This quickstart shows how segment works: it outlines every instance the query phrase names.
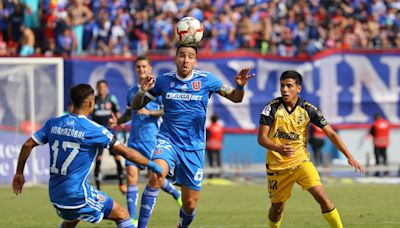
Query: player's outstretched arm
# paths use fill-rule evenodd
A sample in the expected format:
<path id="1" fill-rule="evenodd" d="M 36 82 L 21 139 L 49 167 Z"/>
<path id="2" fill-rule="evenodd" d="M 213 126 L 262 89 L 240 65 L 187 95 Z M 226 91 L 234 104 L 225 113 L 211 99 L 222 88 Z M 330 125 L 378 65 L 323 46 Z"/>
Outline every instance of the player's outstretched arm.
<path id="1" fill-rule="evenodd" d="M 126 159 L 137 164 L 143 165 L 147 166 L 150 170 L 160 175 L 162 174 L 162 169 L 155 163 L 151 161 L 145 157 L 137 151 L 133 149 L 128 147 L 121 143 L 118 144 L 112 147 L 112 150 L 115 151 Z"/>
<path id="2" fill-rule="evenodd" d="M 355 160 L 350 152 L 346 146 L 343 141 L 338 134 L 334 131 L 330 125 L 326 125 L 322 130 L 323 130 L 326 135 L 327 135 L 331 142 L 335 145 L 337 149 L 341 151 L 348 160 L 349 165 L 350 165 L 356 169 L 356 172 L 364 173 L 365 172 L 364 168 L 360 165 L 358 161 Z"/>
<path id="3" fill-rule="evenodd" d="M 136 110 L 138 110 L 142 108 L 148 103 L 150 102 L 150 98 L 149 98 L 145 96 L 146 92 L 153 88 L 155 84 L 155 80 L 156 80 L 154 75 L 149 75 L 147 79 L 139 86 L 141 86 L 139 90 L 136 94 L 132 102 L 131 107 Z"/>
<path id="4" fill-rule="evenodd" d="M 242 101 L 244 96 L 244 88 L 243 88 L 247 83 L 249 79 L 253 78 L 256 74 L 250 74 L 249 76 L 248 72 L 250 71 L 250 68 L 243 68 L 235 78 L 236 88 L 232 89 L 228 88 L 224 85 L 219 92 L 219 94 L 236 103 L 238 103 Z"/>
<path id="5" fill-rule="evenodd" d="M 32 138 L 29 138 L 23 145 L 21 149 L 20 154 L 18 159 L 18 163 L 15 175 L 14 176 L 12 184 L 13 192 L 17 195 L 21 193 L 22 193 L 22 189 L 25 182 L 24 175 L 23 173 L 26 162 L 33 148 L 38 145 Z"/>

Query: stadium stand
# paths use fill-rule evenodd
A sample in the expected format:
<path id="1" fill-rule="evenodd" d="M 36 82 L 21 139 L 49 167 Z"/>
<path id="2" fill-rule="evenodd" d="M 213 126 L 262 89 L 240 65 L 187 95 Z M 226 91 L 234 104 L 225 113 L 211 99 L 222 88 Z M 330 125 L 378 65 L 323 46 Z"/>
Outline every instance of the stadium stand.
<path id="1" fill-rule="evenodd" d="M 229 1 L 217 0 L 201 0 L 197 1 L 181 0 L 155 0 L 151 1 L 133 0 L 29 0 L 0 0 L 0 56 L 18 56 L 26 43 L 20 25 L 24 25 L 34 32 L 34 55 L 54 56 L 87 55 L 110 55 L 127 56 L 148 53 L 168 53 L 168 49 L 175 46 L 174 33 L 174 23 L 184 16 L 192 16 L 201 20 L 205 28 L 205 38 L 201 41 L 202 50 L 209 52 L 230 51 L 244 48 L 255 50 L 262 53 L 283 56 L 301 56 L 306 57 L 325 49 L 381 49 L 398 48 L 400 44 L 400 2 L 393 0 L 346 0 L 342 1 L 314 0 L 284 1 L 270 0 L 254 0 L 250 1 L 240 0 Z"/>

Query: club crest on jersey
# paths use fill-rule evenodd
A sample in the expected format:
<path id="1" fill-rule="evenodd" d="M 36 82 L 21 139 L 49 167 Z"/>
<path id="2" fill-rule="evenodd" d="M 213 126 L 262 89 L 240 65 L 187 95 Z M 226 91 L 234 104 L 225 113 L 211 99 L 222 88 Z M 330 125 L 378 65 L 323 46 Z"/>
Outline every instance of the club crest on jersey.
<path id="1" fill-rule="evenodd" d="M 105 202 L 106 198 L 105 196 L 101 194 L 97 194 L 97 200 L 100 202 Z"/>
<path id="2" fill-rule="evenodd" d="M 170 84 L 170 88 L 174 88 L 175 86 L 175 82 L 171 82 Z"/>
<path id="3" fill-rule="evenodd" d="M 155 154 L 159 155 L 162 154 L 163 150 L 164 149 L 159 148 L 155 150 Z"/>
<path id="4" fill-rule="evenodd" d="M 201 89 L 201 81 L 194 81 L 191 83 L 192 85 L 193 90 L 197 91 Z"/>

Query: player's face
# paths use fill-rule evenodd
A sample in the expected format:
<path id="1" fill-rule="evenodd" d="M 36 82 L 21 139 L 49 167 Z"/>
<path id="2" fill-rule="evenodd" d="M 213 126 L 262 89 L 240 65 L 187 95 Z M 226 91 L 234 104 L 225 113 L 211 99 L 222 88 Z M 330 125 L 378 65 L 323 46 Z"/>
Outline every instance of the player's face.
<path id="1" fill-rule="evenodd" d="M 285 79 L 280 81 L 280 89 L 282 97 L 285 103 L 292 103 L 296 101 L 299 93 L 301 92 L 301 85 L 297 85 L 295 80 L 290 78 L 289 79 Z"/>
<path id="2" fill-rule="evenodd" d="M 185 78 L 185 77 L 189 76 L 192 72 L 197 63 L 196 54 L 196 52 L 194 48 L 188 47 L 181 47 L 178 52 L 175 58 L 175 63 L 176 63 L 178 75 Z"/>
<path id="3" fill-rule="evenodd" d="M 101 83 L 97 85 L 97 89 L 98 95 L 103 96 L 103 95 L 107 95 L 108 93 L 108 87 L 106 83 Z"/>
<path id="4" fill-rule="evenodd" d="M 149 74 L 150 74 L 152 69 L 148 61 L 146 60 L 140 60 L 136 62 L 135 67 L 136 73 L 138 77 L 139 81 L 140 80 L 146 79 Z"/>

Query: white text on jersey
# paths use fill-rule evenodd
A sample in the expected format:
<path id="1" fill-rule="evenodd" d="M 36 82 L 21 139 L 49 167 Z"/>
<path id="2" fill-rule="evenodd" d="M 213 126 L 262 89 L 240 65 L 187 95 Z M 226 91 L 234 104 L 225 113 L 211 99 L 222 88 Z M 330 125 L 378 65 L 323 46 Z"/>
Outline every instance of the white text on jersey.
<path id="1" fill-rule="evenodd" d="M 185 93 L 167 93 L 166 95 L 166 99 L 179 100 L 184 100 L 188 101 L 191 100 L 200 101 L 202 98 L 202 96 L 198 95 L 193 95 Z"/>
<path id="2" fill-rule="evenodd" d="M 78 131 L 73 129 L 57 127 L 58 126 L 53 126 L 51 129 L 51 134 L 56 134 L 60 135 L 73 137 L 75 138 L 84 139 L 84 134 L 86 134 L 82 131 Z"/>

